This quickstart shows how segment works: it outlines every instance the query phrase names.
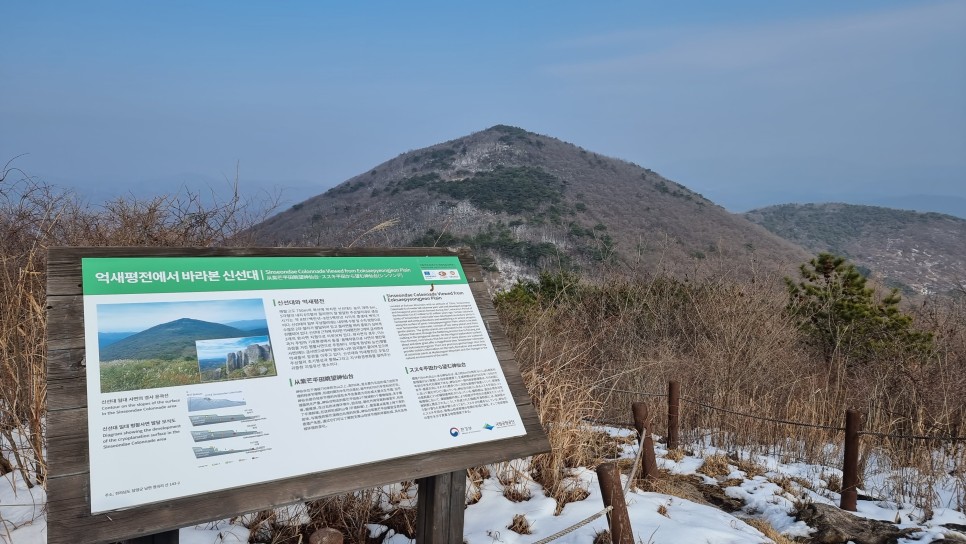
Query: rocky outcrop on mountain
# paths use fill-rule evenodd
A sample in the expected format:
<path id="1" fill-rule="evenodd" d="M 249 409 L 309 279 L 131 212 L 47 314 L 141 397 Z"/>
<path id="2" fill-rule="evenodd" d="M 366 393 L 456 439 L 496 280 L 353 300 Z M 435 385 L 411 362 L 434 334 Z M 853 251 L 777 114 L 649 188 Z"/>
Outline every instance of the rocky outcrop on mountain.
<path id="1" fill-rule="evenodd" d="M 269 362 L 273 361 L 273 357 L 270 345 L 266 344 L 251 344 L 246 349 L 228 353 L 226 359 L 226 366 L 230 372 L 232 370 L 237 370 L 247 366 L 263 362 Z"/>

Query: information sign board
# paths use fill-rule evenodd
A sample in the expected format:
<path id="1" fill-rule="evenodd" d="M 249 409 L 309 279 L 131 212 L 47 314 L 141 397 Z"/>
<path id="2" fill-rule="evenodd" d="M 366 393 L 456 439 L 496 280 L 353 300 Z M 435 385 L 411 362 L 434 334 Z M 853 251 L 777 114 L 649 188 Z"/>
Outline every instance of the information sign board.
<path id="1" fill-rule="evenodd" d="M 164 503 L 166 510 L 191 510 L 174 523 L 158 519 L 153 525 L 158 530 L 366 486 L 419 477 L 546 450 L 546 443 L 481 283 L 480 270 L 468 254 L 444 250 L 180 250 L 67 249 L 51 251 L 50 326 L 55 328 L 67 314 L 82 314 L 81 338 L 58 343 L 51 332 L 51 430 L 56 435 L 71 407 L 59 410 L 58 399 L 85 396 L 87 460 L 66 464 L 86 468 L 82 512 L 74 491 L 70 515 L 114 539 L 137 535 L 100 526 L 97 519 L 114 519 Z M 58 488 L 79 479 L 56 468 L 64 458 L 51 435 L 50 541 L 55 543 L 62 522 Z M 199 503 L 216 496 L 231 497 L 238 505 L 197 509 Z M 67 365 L 84 387 L 63 383 L 64 397 L 55 382 Z M 81 292 L 59 305 L 56 297 L 81 285 Z M 431 467 L 419 465 L 428 459 L 448 459 Z M 77 368 L 78 347 L 83 350 L 83 367 Z M 65 276 L 80 275 L 80 284 L 58 277 Z M 137 531 L 153 532 L 149 522 Z"/>

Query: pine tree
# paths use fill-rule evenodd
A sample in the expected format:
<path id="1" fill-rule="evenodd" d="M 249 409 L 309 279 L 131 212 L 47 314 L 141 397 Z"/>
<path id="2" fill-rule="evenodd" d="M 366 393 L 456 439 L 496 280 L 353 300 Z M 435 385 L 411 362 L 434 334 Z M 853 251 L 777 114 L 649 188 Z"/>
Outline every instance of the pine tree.
<path id="1" fill-rule="evenodd" d="M 928 352 L 932 344 L 932 335 L 913 329 L 912 317 L 899 310 L 900 296 L 897 289 L 878 299 L 875 289 L 867 285 L 867 279 L 845 258 L 822 252 L 809 262 L 800 266 L 802 281 L 795 283 L 791 278 L 785 278 L 790 297 L 788 309 L 799 321 L 800 327 L 810 341 L 830 364 L 837 356 L 850 365 L 866 363 L 887 355 L 920 355 Z"/>

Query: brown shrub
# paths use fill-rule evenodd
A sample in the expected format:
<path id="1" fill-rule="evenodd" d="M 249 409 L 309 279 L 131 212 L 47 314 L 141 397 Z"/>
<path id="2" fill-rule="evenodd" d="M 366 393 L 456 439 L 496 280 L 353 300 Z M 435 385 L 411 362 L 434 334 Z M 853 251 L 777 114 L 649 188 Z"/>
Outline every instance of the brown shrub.
<path id="1" fill-rule="evenodd" d="M 630 402 L 645 401 L 651 415 L 651 433 L 666 434 L 666 399 L 660 397 L 672 379 L 682 383 L 681 427 L 683 440 L 750 454 L 774 455 L 786 462 L 803 461 L 838 466 L 842 452 L 827 445 L 841 445 L 845 408 L 858 408 L 865 414 L 864 429 L 887 434 L 963 436 L 966 422 L 966 326 L 966 299 L 930 299 L 918 309 L 918 325 L 934 334 L 934 351 L 911 358 L 909 350 L 882 350 L 883 359 L 859 367 L 846 360 L 827 361 L 812 351 L 793 319 L 785 311 L 789 297 L 780 273 L 764 272 L 742 277 L 712 271 L 684 280 L 658 274 L 607 278 L 599 284 L 580 284 L 571 276 L 562 281 L 541 283 L 529 292 L 520 289 L 498 297 L 498 310 L 524 369 L 535 402 L 539 404 L 549 389 L 533 382 L 559 370 L 576 388 L 590 387 L 593 410 L 576 401 L 573 406 L 584 418 L 591 412 L 606 421 L 630 421 Z M 923 507 L 937 479 L 963 474 L 966 449 L 953 447 L 950 442 L 862 437 L 863 461 L 876 452 L 882 468 L 915 467 L 916 471 L 902 471 L 898 481 L 879 478 L 889 485 L 880 494 L 913 501 Z M 958 507 L 966 503 L 966 482 L 958 487 Z M 564 458 L 541 460 L 545 465 L 566 466 Z M 761 472 L 761 467 L 744 466 L 752 474 Z M 806 425 L 789 425 L 775 420 L 798 421 Z M 572 445 L 560 452 L 574 452 Z M 553 428 L 544 417 L 544 427 Z"/>
<path id="2" fill-rule="evenodd" d="M 222 200 L 186 190 L 180 195 L 145 198 L 118 198 L 96 209 L 85 204 L 77 197 L 25 174 L 8 163 L 0 173 L 0 301 L 0 382 L 0 441 L 5 441 L 12 449 L 16 465 L 29 485 L 45 481 L 46 465 L 43 423 L 46 412 L 46 261 L 48 248 L 58 246 L 220 246 L 247 244 L 246 230 L 272 211 L 273 205 L 258 207 L 238 195 L 236 178 L 231 196 Z M 15 434 L 25 437 L 25 442 L 17 441 Z"/>

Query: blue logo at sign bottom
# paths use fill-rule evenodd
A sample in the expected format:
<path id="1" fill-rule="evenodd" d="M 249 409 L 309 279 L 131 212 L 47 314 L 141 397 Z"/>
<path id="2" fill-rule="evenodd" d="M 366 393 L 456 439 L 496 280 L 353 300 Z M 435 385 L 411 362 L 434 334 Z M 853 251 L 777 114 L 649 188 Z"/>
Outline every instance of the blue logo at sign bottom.
<path id="1" fill-rule="evenodd" d="M 460 430 L 456 427 L 452 427 L 449 431 L 449 432 L 452 437 L 456 437 L 460 435 Z"/>

